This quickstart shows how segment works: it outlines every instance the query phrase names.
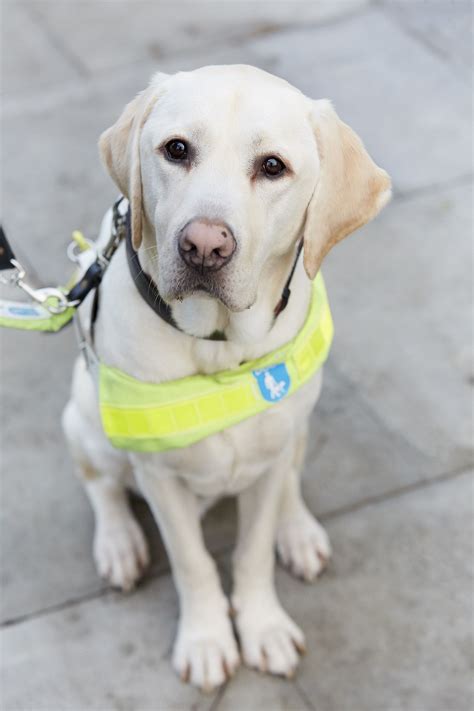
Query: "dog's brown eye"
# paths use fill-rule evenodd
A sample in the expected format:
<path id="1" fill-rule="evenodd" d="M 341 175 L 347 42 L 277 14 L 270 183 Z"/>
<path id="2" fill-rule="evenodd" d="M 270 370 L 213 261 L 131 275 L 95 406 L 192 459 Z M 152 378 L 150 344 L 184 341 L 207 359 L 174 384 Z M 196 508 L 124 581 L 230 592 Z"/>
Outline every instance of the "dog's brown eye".
<path id="1" fill-rule="evenodd" d="M 285 166 L 283 162 L 278 158 L 274 156 L 270 156 L 263 161 L 262 168 L 264 174 L 268 177 L 272 178 L 280 176 L 285 170 Z"/>
<path id="2" fill-rule="evenodd" d="M 186 143 L 180 140 L 174 140 L 171 141 L 166 144 L 166 152 L 169 159 L 177 161 L 184 160 L 187 158 L 188 152 Z"/>

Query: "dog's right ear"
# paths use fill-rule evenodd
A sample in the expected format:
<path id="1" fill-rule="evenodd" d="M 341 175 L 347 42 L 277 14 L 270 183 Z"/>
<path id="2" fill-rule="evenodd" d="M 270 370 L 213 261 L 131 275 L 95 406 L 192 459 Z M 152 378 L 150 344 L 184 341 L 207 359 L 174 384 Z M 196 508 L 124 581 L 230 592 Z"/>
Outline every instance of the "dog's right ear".
<path id="1" fill-rule="evenodd" d="M 108 172 L 123 195 L 128 198 L 131 208 L 132 222 L 131 226 L 133 247 L 137 250 L 140 245 L 142 237 L 142 184 L 140 158 L 140 139 L 142 130 L 159 96 L 159 86 L 168 75 L 160 73 L 154 76 L 150 85 L 147 89 L 139 93 L 125 108 L 116 123 L 101 134 L 99 141 L 99 149 L 102 160 Z"/>

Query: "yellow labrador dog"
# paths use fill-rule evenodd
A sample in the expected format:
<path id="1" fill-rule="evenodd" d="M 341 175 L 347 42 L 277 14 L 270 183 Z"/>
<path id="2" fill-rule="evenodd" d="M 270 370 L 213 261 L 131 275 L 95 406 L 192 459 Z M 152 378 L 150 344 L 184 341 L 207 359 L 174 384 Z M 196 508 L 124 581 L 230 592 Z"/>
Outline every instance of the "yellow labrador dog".
<path id="1" fill-rule="evenodd" d="M 132 240 L 141 264 L 170 308 L 177 329 L 158 316 L 140 295 L 130 273 L 123 244 L 114 257 L 102 285 L 99 316 L 95 328 L 95 346 L 101 360 L 143 381 L 158 382 L 235 368 L 244 361 L 260 357 L 294 338 L 305 320 L 311 296 L 311 284 L 329 248 L 374 217 L 390 198 L 390 177 L 371 160 L 358 136 L 339 119 L 328 100 L 313 101 L 284 81 L 251 66 L 210 66 L 170 76 L 158 72 L 148 87 L 127 105 L 116 123 L 100 137 L 100 153 L 109 173 L 132 207 Z M 301 499 L 300 478 L 309 416 L 322 387 L 320 371 L 303 387 L 268 410 L 190 446 L 158 453 L 138 453 L 114 449 L 102 431 L 96 386 L 81 357 L 75 365 L 71 397 L 63 416 L 64 431 L 96 517 L 94 553 L 99 573 L 115 585 L 128 591 L 138 580 L 148 561 L 147 542 L 129 507 L 125 487 L 135 485 L 149 503 L 167 548 L 180 601 L 180 615 L 172 662 L 179 675 L 206 690 L 222 684 L 242 660 L 248 665 L 273 674 L 292 675 L 305 644 L 304 634 L 280 605 L 273 580 L 275 546 L 285 566 L 310 582 L 321 572 L 331 552 L 327 535 Z M 239 528 L 233 563 L 232 607 L 238 644 L 215 564 L 204 544 L 200 523 L 201 512 L 224 494 L 238 496 Z M 297 262 L 288 306 L 275 321 L 273 313 L 294 260 L 295 246 L 304 235 L 303 257 Z M 105 216 L 98 243 L 108 241 L 111 213 Z M 205 339 L 216 330 L 225 333 L 226 341 Z"/>

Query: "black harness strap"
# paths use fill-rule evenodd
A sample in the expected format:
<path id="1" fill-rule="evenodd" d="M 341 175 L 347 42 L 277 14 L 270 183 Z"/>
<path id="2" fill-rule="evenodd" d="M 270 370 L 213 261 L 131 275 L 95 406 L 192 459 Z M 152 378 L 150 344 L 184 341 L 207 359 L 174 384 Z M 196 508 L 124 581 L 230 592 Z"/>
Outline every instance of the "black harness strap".
<path id="1" fill-rule="evenodd" d="M 138 291 L 144 300 L 160 318 L 176 329 L 180 330 L 172 315 L 170 306 L 163 300 L 159 292 L 155 283 L 148 274 L 143 271 L 139 259 L 138 254 L 133 247 L 131 233 L 131 211 L 129 207 L 127 214 L 125 226 L 126 230 L 125 236 L 127 260 L 132 278 Z"/>
<path id="2" fill-rule="evenodd" d="M 290 285 L 294 275 L 300 254 L 302 250 L 303 246 L 303 240 L 302 238 L 298 244 L 296 255 L 289 275 L 284 287 L 281 297 L 274 310 L 274 317 L 277 318 L 281 312 L 285 309 L 288 303 L 291 293 Z"/>

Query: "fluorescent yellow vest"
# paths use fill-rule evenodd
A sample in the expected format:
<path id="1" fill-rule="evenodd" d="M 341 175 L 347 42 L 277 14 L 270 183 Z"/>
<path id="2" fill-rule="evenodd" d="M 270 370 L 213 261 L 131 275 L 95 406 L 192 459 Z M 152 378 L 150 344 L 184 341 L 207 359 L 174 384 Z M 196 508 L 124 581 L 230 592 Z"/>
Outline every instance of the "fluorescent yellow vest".
<path id="1" fill-rule="evenodd" d="M 235 369 L 208 375 L 195 375 L 177 380 L 156 384 L 141 381 L 103 363 L 99 363 L 99 394 L 101 418 L 105 433 L 115 447 L 134 451 L 156 452 L 185 447 L 265 410 L 294 392 L 310 379 L 326 360 L 333 338 L 333 323 L 321 273 L 314 279 L 311 305 L 305 323 L 295 338 L 280 348 L 260 358 L 245 363 Z"/>

